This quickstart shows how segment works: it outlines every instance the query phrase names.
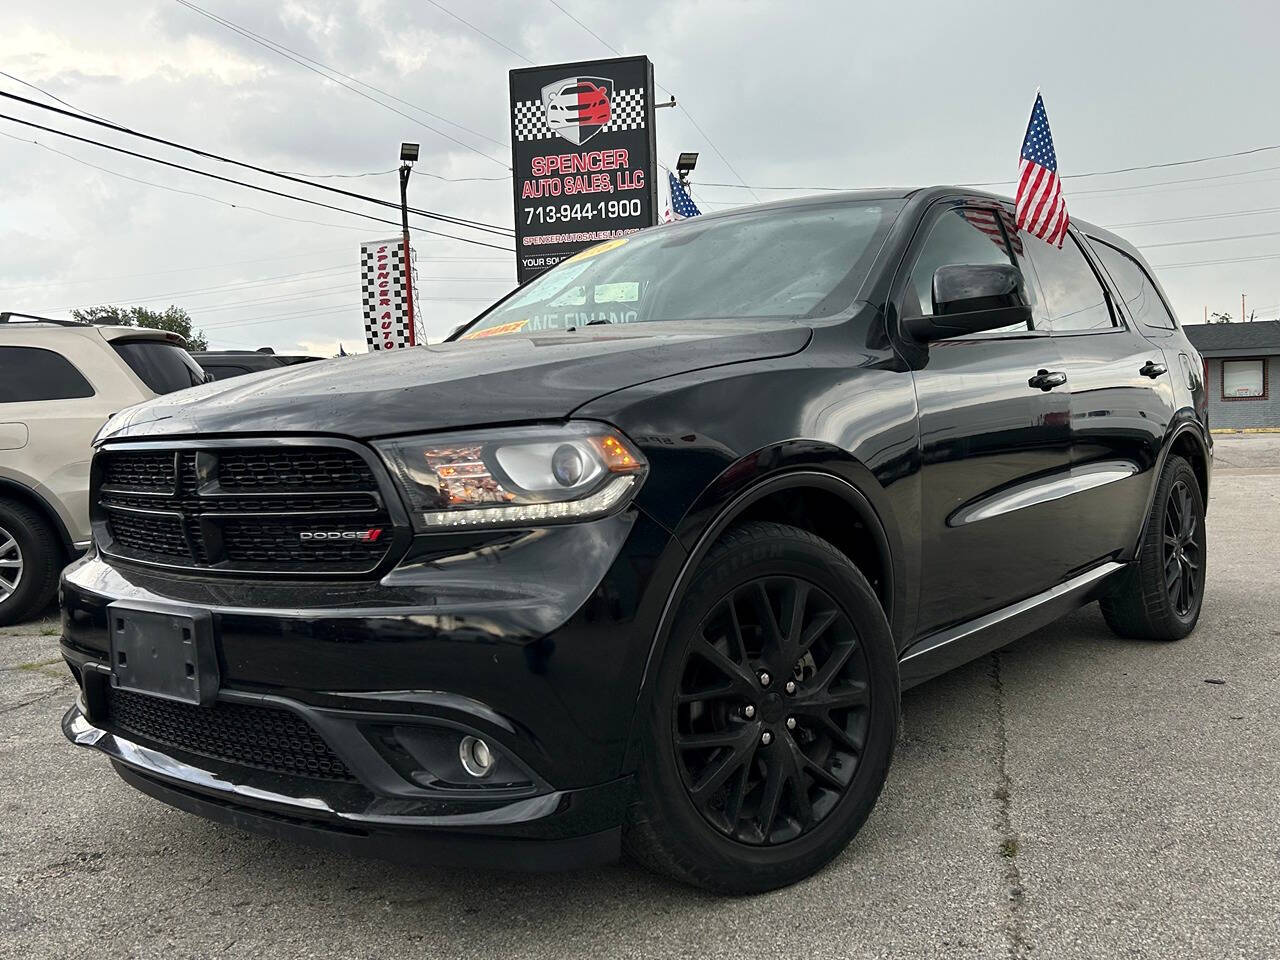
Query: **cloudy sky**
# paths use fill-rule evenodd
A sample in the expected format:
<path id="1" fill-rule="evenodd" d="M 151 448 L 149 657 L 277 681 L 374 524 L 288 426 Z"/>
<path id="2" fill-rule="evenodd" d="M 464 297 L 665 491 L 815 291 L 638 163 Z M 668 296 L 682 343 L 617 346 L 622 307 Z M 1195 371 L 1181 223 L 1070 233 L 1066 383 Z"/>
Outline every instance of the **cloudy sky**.
<path id="1" fill-rule="evenodd" d="M 56 0 L 44 4 L 0 0 L 0 72 L 0 90 L 50 102 L 27 83 L 84 111 L 140 131 L 388 200 L 399 200 L 394 168 L 401 140 L 421 141 L 423 153 L 411 186 L 412 203 L 463 218 L 511 226 L 506 72 L 512 67 L 610 56 L 610 48 L 652 57 L 661 94 L 674 93 L 685 109 L 658 111 L 658 152 L 668 164 L 681 149 L 701 151 L 694 196 L 708 209 L 836 187 L 998 181 L 1012 177 L 1035 88 L 1043 89 L 1072 214 L 1115 229 L 1146 250 L 1185 322 L 1200 322 L 1205 308 L 1240 316 L 1240 294 L 1267 320 L 1280 312 L 1280 118 L 1270 105 L 1280 81 L 1277 8 L 1260 3 L 1140 2 L 1008 3 L 689 0 L 627 4 L 602 0 L 191 0 Z M 358 292 L 358 244 L 397 232 L 376 222 L 207 179 L 0 120 L 0 308 L 62 316 L 73 306 L 107 303 L 186 307 L 217 348 L 259 347 L 320 352 L 364 348 Z M 426 330 L 436 338 L 514 285 L 513 254 L 456 240 L 419 235 L 415 240 Z M 7 100 L 0 113 L 134 149 L 131 139 Z M 193 5 L 351 78 L 340 85 L 192 10 Z M 199 160 L 200 167 L 378 216 L 378 208 Z M 1077 175 L 1256 150 L 1226 159 L 1098 176 Z M 510 241 L 475 230 L 445 226 L 447 232 L 502 246 Z M 190 156 L 142 144 L 141 150 L 183 164 Z"/>

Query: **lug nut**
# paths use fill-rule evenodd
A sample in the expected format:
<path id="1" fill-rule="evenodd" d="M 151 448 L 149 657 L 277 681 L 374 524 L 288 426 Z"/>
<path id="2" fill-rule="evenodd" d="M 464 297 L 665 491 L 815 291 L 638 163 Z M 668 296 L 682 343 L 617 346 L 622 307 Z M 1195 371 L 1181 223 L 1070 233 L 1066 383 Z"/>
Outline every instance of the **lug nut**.
<path id="1" fill-rule="evenodd" d="M 785 723 L 788 730 L 794 730 L 796 726 L 796 721 L 794 717 L 787 717 Z"/>
<path id="2" fill-rule="evenodd" d="M 756 708 L 752 705 L 747 705 L 743 710 L 744 718 L 751 719 L 755 716 Z"/>
<path id="3" fill-rule="evenodd" d="M 771 682 L 771 676 L 766 672 L 761 672 L 759 675 L 759 681 L 762 686 L 769 686 Z"/>
<path id="4" fill-rule="evenodd" d="M 761 736 L 761 743 L 766 746 L 770 744 L 772 740 L 772 734 L 768 731 L 764 731 Z"/>
<path id="5" fill-rule="evenodd" d="M 788 680 L 785 685 L 784 689 L 787 694 L 794 694 L 796 690 L 796 684 L 794 680 Z"/>

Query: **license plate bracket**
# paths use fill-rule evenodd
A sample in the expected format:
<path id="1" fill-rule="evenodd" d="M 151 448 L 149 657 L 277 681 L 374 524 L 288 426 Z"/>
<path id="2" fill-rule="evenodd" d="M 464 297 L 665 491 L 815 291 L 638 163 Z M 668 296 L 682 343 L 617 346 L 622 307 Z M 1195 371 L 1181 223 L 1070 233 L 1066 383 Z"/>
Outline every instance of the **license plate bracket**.
<path id="1" fill-rule="evenodd" d="M 183 609 L 116 602 L 107 606 L 110 639 L 111 683 L 117 688 L 198 705 L 210 706 L 217 697 L 219 678 L 212 618 L 208 610 Z"/>

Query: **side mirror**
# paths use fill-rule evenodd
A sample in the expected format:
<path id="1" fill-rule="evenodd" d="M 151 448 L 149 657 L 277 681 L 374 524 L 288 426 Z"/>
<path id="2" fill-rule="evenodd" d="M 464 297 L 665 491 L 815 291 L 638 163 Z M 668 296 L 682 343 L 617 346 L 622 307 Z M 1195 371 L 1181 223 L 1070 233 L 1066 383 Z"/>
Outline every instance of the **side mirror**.
<path id="1" fill-rule="evenodd" d="M 939 267 L 935 272 L 933 280 L 933 315 L 907 319 L 906 324 L 908 332 L 917 339 L 924 342 L 953 338 L 967 334 L 1019 324 L 1029 327 L 1032 317 L 1021 272 L 1011 264 L 989 265 L 950 265 Z"/>

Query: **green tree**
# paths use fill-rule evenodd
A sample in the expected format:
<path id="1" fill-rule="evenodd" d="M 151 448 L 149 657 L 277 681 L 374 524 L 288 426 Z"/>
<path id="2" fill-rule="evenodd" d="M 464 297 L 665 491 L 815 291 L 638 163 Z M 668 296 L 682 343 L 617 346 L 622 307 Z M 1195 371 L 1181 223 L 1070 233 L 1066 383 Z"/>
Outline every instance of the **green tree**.
<path id="1" fill-rule="evenodd" d="M 74 319 L 97 325 L 141 326 L 179 334 L 186 340 L 188 349 L 194 352 L 208 350 L 208 342 L 204 332 L 193 329 L 193 322 L 186 310 L 172 305 L 163 311 L 151 310 L 140 306 L 126 307 L 111 305 L 102 305 L 81 309 L 74 309 L 70 311 Z"/>

